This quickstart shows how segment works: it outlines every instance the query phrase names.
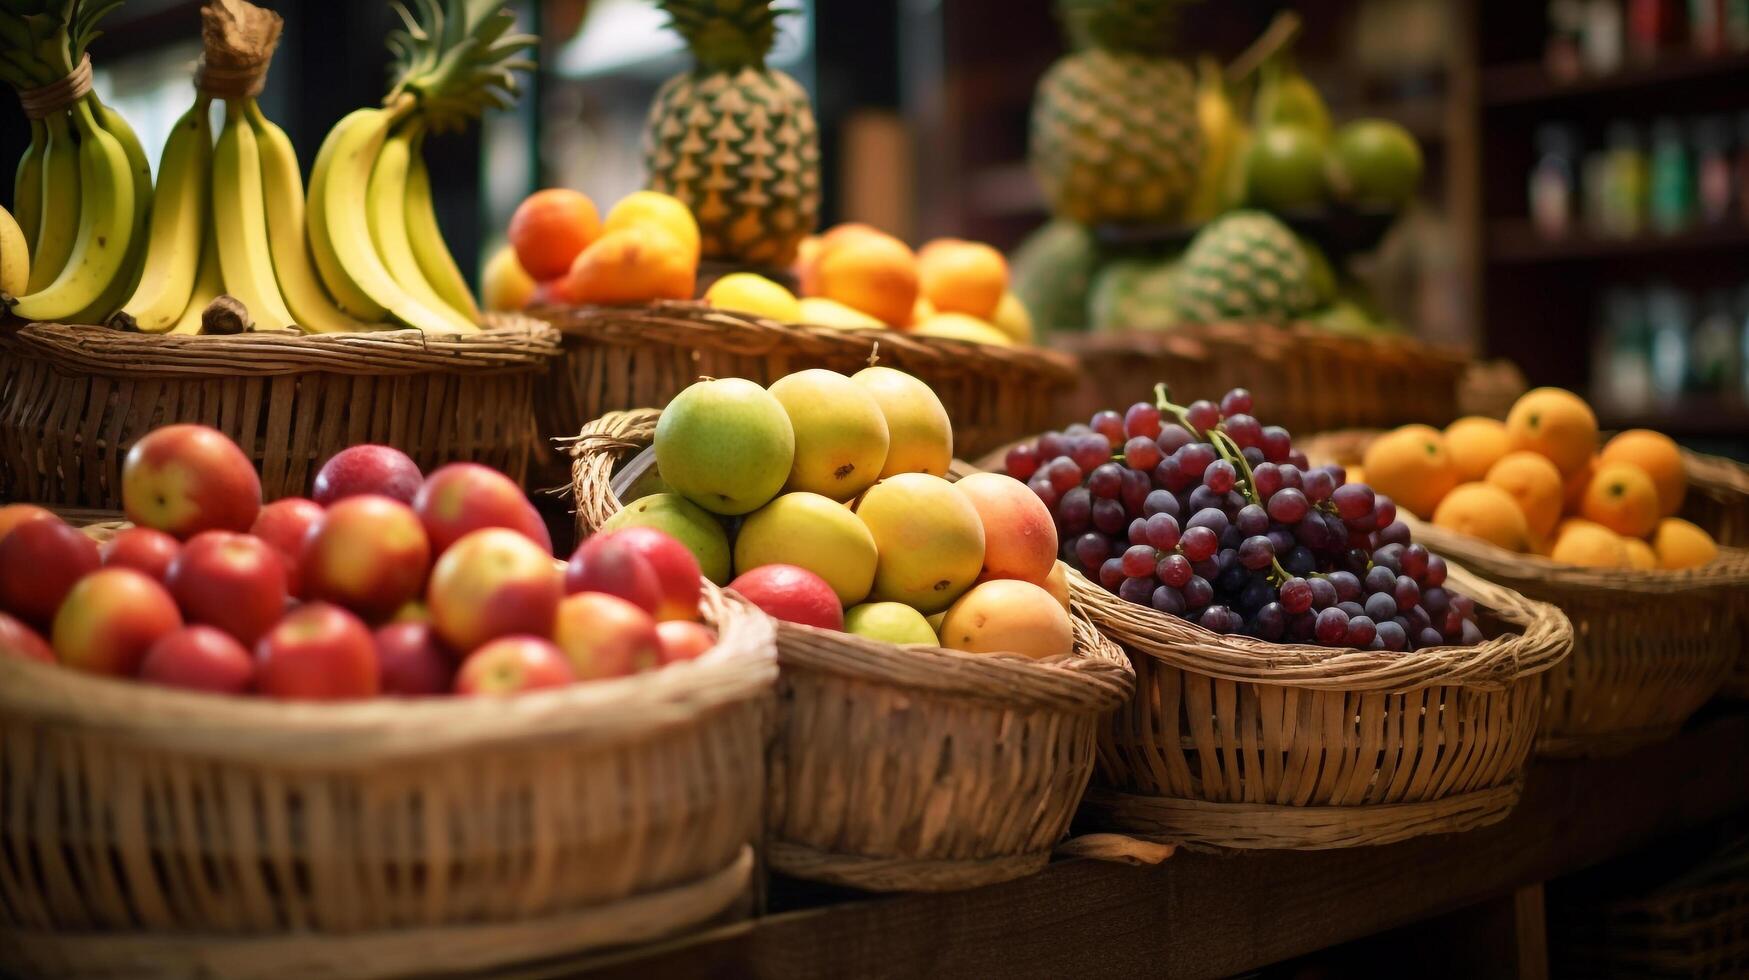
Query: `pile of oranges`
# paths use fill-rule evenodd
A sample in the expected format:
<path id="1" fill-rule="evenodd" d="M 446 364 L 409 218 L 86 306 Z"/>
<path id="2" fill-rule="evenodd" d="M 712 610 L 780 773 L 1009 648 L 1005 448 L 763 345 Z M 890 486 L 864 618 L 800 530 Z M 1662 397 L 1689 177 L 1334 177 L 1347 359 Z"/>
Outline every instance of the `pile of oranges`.
<path id="1" fill-rule="evenodd" d="M 579 191 L 557 188 L 534 192 L 517 207 L 508 228 L 509 246 L 493 257 L 484 273 L 482 291 L 488 309 L 515 310 L 537 301 L 573 305 L 618 305 L 664 299 L 692 299 L 695 291 L 700 254 L 700 231 L 692 213 L 678 198 L 642 190 L 621 199 L 602 220 L 593 201 Z"/>
<path id="2" fill-rule="evenodd" d="M 1644 429 L 1622 432 L 1600 446 L 1596 415 L 1580 397 L 1558 388 L 1538 388 L 1517 400 L 1505 421 L 1473 416 L 1456 420 L 1442 432 L 1425 425 L 1407 425 L 1376 439 L 1368 448 L 1362 463 L 1365 481 L 1423 519 L 1511 550 L 1538 554 L 1564 564 L 1603 568 L 1678 569 L 1708 564 L 1719 555 L 1716 544 L 1705 530 L 1677 517 L 1687 489 L 1680 449 L 1665 435 Z"/>

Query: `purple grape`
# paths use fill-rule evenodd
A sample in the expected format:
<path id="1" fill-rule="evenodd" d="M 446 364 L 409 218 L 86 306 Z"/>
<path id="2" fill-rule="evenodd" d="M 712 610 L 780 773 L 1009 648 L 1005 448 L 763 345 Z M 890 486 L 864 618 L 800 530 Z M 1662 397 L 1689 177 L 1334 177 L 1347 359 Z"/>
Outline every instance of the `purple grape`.
<path id="1" fill-rule="evenodd" d="M 1218 407 L 1210 401 L 1204 400 L 1196 400 L 1189 405 L 1185 413 L 1185 419 L 1194 430 L 1204 434 L 1221 422 L 1221 413 Z"/>
<path id="2" fill-rule="evenodd" d="M 1206 606 L 1213 600 L 1213 590 L 1208 581 L 1200 576 L 1192 576 L 1182 588 L 1186 603 L 1188 608 L 1200 608 Z"/>
<path id="3" fill-rule="evenodd" d="M 1175 456 L 1166 456 L 1154 469 L 1152 474 L 1153 482 L 1158 486 L 1170 491 L 1176 491 L 1189 486 L 1193 479 L 1183 473 L 1180 465 Z"/>
<path id="4" fill-rule="evenodd" d="M 1307 518 L 1293 527 L 1293 532 L 1297 540 L 1307 548 L 1320 551 L 1326 549 L 1330 542 L 1329 531 L 1320 514 L 1314 511 L 1308 514 Z"/>
<path id="5" fill-rule="evenodd" d="M 1281 640 L 1286 630 L 1287 616 L 1282 606 L 1273 602 L 1265 605 L 1258 610 L 1253 619 L 1252 633 L 1259 638 L 1271 642 L 1277 642 Z"/>
<path id="6" fill-rule="evenodd" d="M 1123 418 L 1114 411 L 1106 410 L 1097 413 L 1091 418 L 1090 426 L 1092 430 L 1105 436 L 1110 444 L 1115 445 L 1125 440 L 1125 428 Z"/>
<path id="7" fill-rule="evenodd" d="M 1082 472 L 1088 472 L 1102 463 L 1110 461 L 1112 454 L 1112 444 L 1105 436 L 1098 433 L 1090 433 L 1078 437 L 1071 448 L 1070 456 Z"/>
<path id="8" fill-rule="evenodd" d="M 1233 522 L 1246 536 L 1250 536 L 1267 533 L 1269 521 L 1267 513 L 1262 507 L 1255 504 L 1248 504 L 1239 510 Z"/>
<path id="9" fill-rule="evenodd" d="M 1223 459 L 1215 461 L 1206 468 L 1203 475 L 1203 482 L 1206 487 L 1217 493 L 1224 494 L 1233 488 L 1236 481 L 1236 471 L 1232 464 Z"/>
<path id="10" fill-rule="evenodd" d="M 1400 561 L 1402 574 L 1406 575 L 1418 581 L 1424 579 L 1427 570 L 1429 554 L 1425 546 L 1418 544 L 1409 544 L 1403 551 Z"/>
<path id="11" fill-rule="evenodd" d="M 1449 599 L 1446 590 L 1439 586 L 1427 586 L 1422 591 L 1422 604 L 1436 621 L 1443 617 L 1449 611 Z"/>
<path id="12" fill-rule="evenodd" d="M 1282 567 L 1291 574 L 1305 576 L 1312 574 L 1316 568 L 1316 561 L 1311 551 L 1303 546 L 1295 546 L 1281 560 Z"/>
<path id="13" fill-rule="evenodd" d="M 1152 439 L 1138 435 L 1124 443 L 1125 466 L 1145 473 L 1152 470 L 1165 457 Z"/>
<path id="14" fill-rule="evenodd" d="M 1358 615 L 1349 617 L 1345 641 L 1346 645 L 1359 648 L 1365 648 L 1371 644 L 1376 635 L 1375 620 L 1365 615 Z"/>
<path id="15" fill-rule="evenodd" d="M 1347 615 L 1337 608 L 1325 608 L 1318 612 L 1315 623 L 1315 637 L 1321 645 L 1330 646 L 1341 645 L 1346 639 L 1349 620 Z"/>
<path id="16" fill-rule="evenodd" d="M 1309 611 L 1289 615 L 1287 629 L 1285 635 L 1287 639 L 1293 642 L 1308 642 L 1313 638 L 1315 630 L 1316 614 Z"/>
<path id="17" fill-rule="evenodd" d="M 1150 577 L 1153 573 L 1156 557 L 1154 550 L 1148 544 L 1131 545 L 1121 556 L 1122 569 L 1125 575 L 1134 578 Z"/>
<path id="18" fill-rule="evenodd" d="M 1224 550 L 1236 551 L 1246 538 L 1237 528 L 1230 525 L 1220 533 L 1220 547 Z"/>
<path id="19" fill-rule="evenodd" d="M 1388 544 L 1407 545 L 1411 539 L 1411 533 L 1408 527 L 1404 522 L 1399 520 L 1389 523 L 1378 532 L 1380 541 Z"/>
<path id="20" fill-rule="evenodd" d="M 1050 510 L 1057 508 L 1062 495 L 1051 482 L 1046 474 L 1041 471 L 1033 476 L 1028 482 L 1028 486 Z"/>
<path id="21" fill-rule="evenodd" d="M 1059 494 L 1067 493 L 1071 489 L 1080 485 L 1084 471 L 1072 459 L 1058 458 L 1047 465 L 1042 471 Z"/>
<path id="22" fill-rule="evenodd" d="M 1475 604 L 1473 599 L 1466 595 L 1448 589 L 1448 607 L 1456 612 L 1465 619 L 1473 619 L 1475 614 Z"/>
<path id="23" fill-rule="evenodd" d="M 1336 607 L 1352 618 L 1365 615 L 1364 607 L 1358 602 L 1352 601 L 1338 601 Z"/>
<path id="24" fill-rule="evenodd" d="M 1242 413 L 1230 416 L 1222 423 L 1221 429 L 1241 448 L 1254 447 L 1260 448 L 1262 428 L 1258 420 L 1248 414 Z"/>
<path id="25" fill-rule="evenodd" d="M 1159 513 L 1143 520 L 1144 531 L 1147 543 L 1159 551 L 1170 551 L 1177 547 L 1181 532 L 1176 519 L 1169 514 Z"/>
<path id="26" fill-rule="evenodd" d="M 1073 548 L 1075 557 L 1085 569 L 1092 571 L 1099 570 L 1101 566 L 1110 556 L 1111 548 L 1109 540 L 1103 535 L 1090 532 L 1075 538 Z"/>
<path id="27" fill-rule="evenodd" d="M 1123 504 L 1116 500 L 1101 499 L 1092 501 L 1091 516 L 1093 526 L 1103 532 L 1113 535 L 1123 533 L 1127 527 L 1128 517 Z"/>
<path id="28" fill-rule="evenodd" d="M 1255 571 L 1264 569 L 1270 566 L 1275 554 L 1269 539 L 1261 534 L 1244 539 L 1237 551 L 1239 563 L 1246 568 Z"/>
<path id="29" fill-rule="evenodd" d="M 1303 471 L 1298 467 L 1288 463 L 1278 465 L 1284 488 L 1300 490 L 1303 492 Z"/>
<path id="30" fill-rule="evenodd" d="M 1455 642 L 1461 637 L 1462 627 L 1466 620 L 1454 611 L 1449 610 L 1442 616 L 1441 629 L 1442 635 L 1450 641 Z"/>
<path id="31" fill-rule="evenodd" d="M 1225 595 L 1231 595 L 1240 592 L 1245 586 L 1250 577 L 1248 571 L 1236 561 L 1236 552 L 1230 550 L 1222 554 L 1235 556 L 1231 563 L 1223 563 L 1221 571 L 1214 582 L 1217 591 Z"/>
<path id="32" fill-rule="evenodd" d="M 1386 544 L 1377 549 L 1372 556 L 1374 564 L 1388 568 L 1393 574 L 1402 574 L 1401 558 L 1404 548 L 1399 544 Z"/>
<path id="33" fill-rule="evenodd" d="M 1266 534 L 1279 554 L 1289 552 L 1295 546 L 1296 538 L 1284 525 L 1273 525 Z"/>
<path id="34" fill-rule="evenodd" d="M 1286 462 L 1292 449 L 1290 433 L 1280 426 L 1266 426 L 1261 431 L 1259 447 L 1267 460 L 1274 463 Z"/>
<path id="35" fill-rule="evenodd" d="M 1115 591 L 1124 578 L 1121 559 L 1115 558 L 1108 558 L 1099 567 L 1099 581 L 1108 590 Z"/>
<path id="36" fill-rule="evenodd" d="M 1192 489 L 1187 499 L 1188 507 L 1192 513 L 1207 509 L 1221 510 L 1225 502 L 1223 495 L 1218 494 L 1204 486 L 1199 485 Z"/>
<path id="37" fill-rule="evenodd" d="M 1375 627 L 1377 639 L 1381 642 L 1384 649 L 1392 651 L 1401 651 L 1405 648 L 1407 641 L 1406 633 L 1400 625 L 1390 620 L 1378 621 Z"/>
<path id="38" fill-rule="evenodd" d="M 1128 513 L 1135 516 L 1140 516 L 1147 495 L 1152 489 L 1150 477 L 1146 471 L 1124 470 L 1123 487 L 1121 498 Z"/>
<path id="39" fill-rule="evenodd" d="M 1428 627 L 1419 631 L 1416 638 L 1416 648 L 1436 647 L 1444 644 L 1444 639 L 1437 630 Z"/>
<path id="40" fill-rule="evenodd" d="M 1230 519 L 1234 518 L 1241 509 L 1248 504 L 1248 499 L 1236 489 L 1227 492 L 1224 496 L 1222 507 L 1223 511 L 1227 513 Z"/>
<path id="41" fill-rule="evenodd" d="M 1375 494 L 1374 512 L 1377 520 L 1376 529 L 1382 529 L 1395 521 L 1397 516 L 1397 508 L 1391 498 L 1383 494 Z"/>
<path id="42" fill-rule="evenodd" d="M 1389 568 L 1378 564 L 1367 572 L 1363 581 L 1364 588 L 1368 594 L 1385 593 L 1390 593 L 1394 587 L 1396 575 Z"/>
<path id="43" fill-rule="evenodd" d="M 1420 592 L 1419 587 L 1413 579 L 1406 575 L 1399 575 L 1395 581 L 1393 592 L 1399 611 L 1406 613 L 1420 602 Z"/>
<path id="44" fill-rule="evenodd" d="M 1136 402 L 1127 409 L 1122 420 L 1122 431 L 1131 438 L 1145 437 L 1151 440 L 1157 437 L 1161 430 L 1161 413 L 1157 407 L 1146 402 Z"/>
<path id="45" fill-rule="evenodd" d="M 1312 578 L 1307 581 L 1313 593 L 1313 608 L 1322 610 L 1336 605 L 1338 601 L 1334 587 L 1324 578 Z"/>
<path id="46" fill-rule="evenodd" d="M 1218 576 L 1223 567 L 1214 557 L 1191 561 L 1191 566 L 1194 574 L 1211 582 Z"/>
<path id="47" fill-rule="evenodd" d="M 1348 549 L 1344 552 L 1343 559 L 1346 569 L 1357 575 L 1364 575 L 1368 568 L 1370 561 L 1370 547 L 1360 547 L 1356 546 Z"/>
<path id="48" fill-rule="evenodd" d="M 1265 462 L 1252 468 L 1252 488 L 1259 500 L 1265 502 L 1283 488 L 1279 468 L 1275 463 Z"/>
<path id="49" fill-rule="evenodd" d="M 1009 475 L 1022 481 L 1028 480 L 1040 467 L 1039 454 L 1036 447 L 1023 444 L 1012 447 L 1005 456 L 1004 465 Z"/>
<path id="50" fill-rule="evenodd" d="M 1126 534 L 1126 538 L 1130 544 L 1147 544 L 1146 531 L 1146 520 L 1142 518 L 1134 518 L 1129 523 Z"/>
<path id="51" fill-rule="evenodd" d="M 1063 434 L 1071 439 L 1089 434 L 1094 431 L 1090 425 L 1082 423 L 1072 423 L 1064 429 Z M 1072 442 L 1068 446 L 1068 451 L 1072 451 Z"/>
<path id="52" fill-rule="evenodd" d="M 1279 589 L 1280 602 L 1287 611 L 1293 613 L 1305 612 L 1310 609 L 1313 601 L 1313 591 L 1307 580 L 1297 577 L 1291 577 L 1283 581 Z"/>
<path id="53" fill-rule="evenodd" d="M 1407 616 L 1414 631 L 1433 627 L 1433 621 L 1427 610 L 1421 606 L 1414 606 L 1408 612 Z"/>
<path id="54" fill-rule="evenodd" d="M 1218 458 L 1212 447 L 1205 443 L 1193 442 L 1177 450 L 1173 456 L 1178 460 L 1180 469 L 1191 479 L 1200 481 L 1206 468 Z"/>
<path id="55" fill-rule="evenodd" d="M 1195 441 L 1194 436 L 1185 428 L 1177 423 L 1165 424 L 1156 438 L 1156 444 L 1164 454 L 1171 455 L 1179 449 Z"/>
<path id="56" fill-rule="evenodd" d="M 1160 514 L 1165 514 L 1176 518 L 1179 514 L 1179 506 L 1176 497 L 1168 491 L 1161 489 L 1150 490 L 1144 499 L 1142 512 L 1145 517 L 1151 517 Z"/>
<path id="57" fill-rule="evenodd" d="M 1327 464 L 1321 468 L 1329 473 L 1335 486 L 1339 488 L 1347 484 L 1347 473 L 1346 468 L 1339 464 Z"/>
<path id="58" fill-rule="evenodd" d="M 1141 605 L 1150 605 L 1155 584 L 1150 576 L 1145 578 L 1131 577 L 1124 578 L 1118 588 L 1118 596 L 1125 601 Z"/>
<path id="59" fill-rule="evenodd" d="M 1253 613 L 1276 600 L 1276 590 L 1264 577 L 1253 576 L 1242 586 L 1239 596 L 1239 606 L 1244 612 Z"/>
<path id="60" fill-rule="evenodd" d="M 1287 462 L 1298 467 L 1302 470 L 1309 468 L 1309 460 L 1306 454 L 1302 450 L 1296 449 L 1292 449 L 1288 455 Z"/>
<path id="61" fill-rule="evenodd" d="M 1383 592 L 1376 592 L 1367 596 L 1363 604 L 1366 614 L 1376 622 L 1380 622 L 1390 619 L 1396 614 L 1397 608 L 1394 598 L 1390 594 Z"/>
<path id="62" fill-rule="evenodd" d="M 1042 435 L 1037 442 L 1037 453 L 1041 464 L 1050 462 L 1067 454 L 1067 444 L 1063 435 L 1055 431 L 1051 431 Z"/>
<path id="63" fill-rule="evenodd" d="M 1217 536 L 1228 529 L 1230 523 L 1224 512 L 1214 507 L 1207 507 L 1195 511 L 1187 523 L 1186 528 L 1205 527 L 1215 532 Z"/>
<path id="64" fill-rule="evenodd" d="M 1473 646 L 1481 644 L 1484 640 L 1484 636 L 1477 625 L 1472 621 L 1466 619 L 1462 625 L 1462 629 L 1458 644 L 1465 646 Z"/>
<path id="65" fill-rule="evenodd" d="M 1183 588 L 1193 575 L 1191 564 L 1184 556 L 1177 554 L 1169 554 L 1159 560 L 1156 566 L 1156 576 L 1163 584 L 1178 588 Z"/>
<path id="66" fill-rule="evenodd" d="M 1247 466 L 1255 467 L 1267 461 L 1262 450 L 1253 446 L 1251 447 L 1243 447 L 1241 450 L 1241 456 L 1245 459 Z"/>
<path id="67" fill-rule="evenodd" d="M 1158 611 L 1176 616 L 1183 616 L 1187 610 L 1187 606 L 1183 594 L 1176 588 L 1166 585 L 1161 585 L 1153 590 L 1151 598 L 1151 605 Z"/>
<path id="68" fill-rule="evenodd" d="M 1202 614 L 1198 623 L 1204 628 L 1216 633 L 1227 634 L 1234 632 L 1235 628 L 1233 622 L 1236 618 L 1225 606 L 1209 606 Z"/>
<path id="69" fill-rule="evenodd" d="M 1305 494 L 1312 503 L 1320 503 L 1330 498 L 1335 488 L 1334 483 L 1328 474 L 1320 469 L 1314 469 L 1304 473 L 1302 477 L 1302 487 Z"/>
<path id="70" fill-rule="evenodd" d="M 1351 572 L 1344 570 L 1339 570 L 1328 574 L 1326 578 L 1336 591 L 1339 601 L 1357 601 L 1363 596 L 1360 579 Z"/>
<path id="71" fill-rule="evenodd" d="M 1179 548 L 1192 562 L 1212 557 L 1216 552 L 1218 545 L 1218 534 L 1205 526 L 1191 526 L 1182 532 Z"/>
<path id="72" fill-rule="evenodd" d="M 1108 462 L 1097 466 L 1087 477 L 1085 487 L 1094 497 L 1104 499 L 1115 499 L 1120 495 L 1122 487 L 1122 467 L 1115 463 Z"/>
<path id="73" fill-rule="evenodd" d="M 1063 529 L 1069 533 L 1076 534 L 1087 531 L 1092 525 L 1092 515 L 1093 499 L 1085 487 L 1074 487 L 1063 494 L 1057 508 L 1057 515 Z"/>
<path id="74" fill-rule="evenodd" d="M 1224 415 L 1229 416 L 1251 412 L 1253 407 L 1253 397 L 1247 389 L 1240 387 L 1229 390 L 1220 400 L 1220 409 Z"/>
<path id="75" fill-rule="evenodd" d="M 1374 494 L 1370 487 L 1363 484 L 1345 484 L 1334 491 L 1331 498 L 1336 507 L 1338 514 L 1345 520 L 1360 520 L 1373 511 L 1374 503 Z M 1376 526 L 1376 521 L 1371 526 Z"/>
<path id="76" fill-rule="evenodd" d="M 1445 583 L 1447 575 L 1447 566 L 1445 560 L 1437 555 L 1429 555 L 1426 570 L 1423 576 L 1423 583 L 1430 587 L 1441 586 Z"/>
<path id="77" fill-rule="evenodd" d="M 1293 524 L 1303 520 L 1309 510 L 1309 504 L 1303 493 L 1290 487 L 1281 490 L 1270 498 L 1267 509 L 1270 517 L 1285 524 Z"/>

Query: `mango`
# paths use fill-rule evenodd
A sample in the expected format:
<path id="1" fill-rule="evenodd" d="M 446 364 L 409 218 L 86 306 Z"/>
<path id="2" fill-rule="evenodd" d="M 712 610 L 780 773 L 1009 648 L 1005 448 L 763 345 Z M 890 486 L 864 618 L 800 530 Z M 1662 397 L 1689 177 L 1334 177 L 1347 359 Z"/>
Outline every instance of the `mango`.
<path id="1" fill-rule="evenodd" d="M 973 653 L 1009 653 L 1037 659 L 1066 655 L 1072 651 L 1073 635 L 1069 614 L 1039 586 L 1015 580 L 991 580 L 975 586 L 951 606 L 943 620 L 941 642 L 947 648 Z"/>
<path id="2" fill-rule="evenodd" d="M 947 412 L 939 399 L 928 385 L 913 376 L 892 368 L 876 366 L 858 371 L 851 379 L 874 397 L 886 420 L 889 439 L 887 456 L 879 475 L 883 478 L 902 473 L 913 472 L 944 476 L 953 459 L 953 432 Z"/>
<path id="3" fill-rule="evenodd" d="M 902 601 L 926 614 L 942 610 L 970 588 L 982 569 L 985 550 L 985 533 L 976 508 L 946 480 L 926 474 L 908 473 L 886 478 L 865 492 L 855 512 L 872 534 L 879 554 L 871 596 L 878 601 Z"/>
<path id="4" fill-rule="evenodd" d="M 895 644 L 920 644 L 939 647 L 939 639 L 927 620 L 920 612 L 902 603 L 894 602 L 877 602 L 856 605 L 845 612 L 845 632 Z"/>
<path id="5" fill-rule="evenodd" d="M 879 403 L 868 391 L 845 376 L 825 369 L 810 369 L 784 376 L 767 389 L 788 414 L 795 437 L 795 451 L 785 490 L 817 493 L 839 501 L 851 499 L 873 484 L 883 469 L 889 446 L 887 424 Z"/>
<path id="6" fill-rule="evenodd" d="M 855 605 L 867 596 L 873 584 L 877 561 L 876 543 L 867 526 L 845 506 L 822 495 L 806 492 L 785 493 L 746 517 L 734 545 L 734 567 L 739 574 L 770 563 L 796 565 L 815 573 L 828 583 L 843 605 Z"/>
<path id="7" fill-rule="evenodd" d="M 1706 531 L 1687 521 L 1676 518 L 1666 518 L 1659 522 L 1652 536 L 1652 547 L 1658 558 L 1659 567 L 1669 570 L 1674 570 L 1705 565 L 1718 558 L 1718 546 Z"/>
<path id="8" fill-rule="evenodd" d="M 1058 538 L 1054 520 L 1049 510 L 1031 489 L 1017 480 L 1002 474 L 978 472 L 953 484 L 976 508 L 984 528 L 985 554 L 980 580 L 1005 578 L 1026 581 L 1043 586 L 1057 564 Z"/>

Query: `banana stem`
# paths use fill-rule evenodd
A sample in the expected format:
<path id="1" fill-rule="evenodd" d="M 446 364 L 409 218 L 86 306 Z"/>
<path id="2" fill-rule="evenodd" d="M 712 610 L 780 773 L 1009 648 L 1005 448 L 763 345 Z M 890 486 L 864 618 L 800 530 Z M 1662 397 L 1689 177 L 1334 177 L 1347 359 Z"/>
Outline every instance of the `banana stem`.
<path id="1" fill-rule="evenodd" d="M 1225 69 L 1227 84 L 1235 86 L 1245 81 L 1263 65 L 1289 46 L 1296 40 L 1302 27 L 1302 20 L 1296 12 L 1290 10 L 1279 13 L 1261 35 Z"/>

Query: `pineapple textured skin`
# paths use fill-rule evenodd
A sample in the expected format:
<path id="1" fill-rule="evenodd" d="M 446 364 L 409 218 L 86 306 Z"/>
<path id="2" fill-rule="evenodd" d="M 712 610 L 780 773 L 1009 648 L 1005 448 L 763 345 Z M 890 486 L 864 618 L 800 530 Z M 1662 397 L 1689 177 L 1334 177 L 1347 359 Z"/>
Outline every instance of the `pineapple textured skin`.
<path id="1" fill-rule="evenodd" d="M 1181 321 L 1199 323 L 1230 321 L 1287 322 L 1316 306 L 1309 259 L 1292 232 L 1274 217 L 1259 211 L 1234 211 L 1207 225 L 1189 244 L 1174 278 L 1173 293 Z"/>

